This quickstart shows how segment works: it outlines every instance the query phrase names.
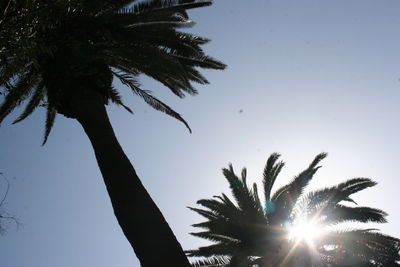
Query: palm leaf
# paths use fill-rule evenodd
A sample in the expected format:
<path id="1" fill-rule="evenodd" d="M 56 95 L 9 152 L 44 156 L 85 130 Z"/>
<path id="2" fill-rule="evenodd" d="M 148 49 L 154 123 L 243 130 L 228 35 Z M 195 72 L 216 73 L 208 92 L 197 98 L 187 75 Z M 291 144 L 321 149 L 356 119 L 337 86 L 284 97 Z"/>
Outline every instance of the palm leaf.
<path id="1" fill-rule="evenodd" d="M 271 197 L 270 195 L 273 186 L 277 177 L 284 165 L 284 163 L 280 162 L 276 164 L 276 162 L 280 156 L 278 153 L 274 153 L 268 158 L 263 174 L 264 195 L 266 201 L 270 201 Z"/>
<path id="2" fill-rule="evenodd" d="M 57 111 L 55 107 L 49 102 L 48 101 L 47 108 L 46 119 L 45 128 L 44 139 L 42 145 L 46 145 L 45 144 L 51 131 L 56 117 Z"/>
<path id="3" fill-rule="evenodd" d="M 334 207 L 322 209 L 318 214 L 321 216 L 326 216 L 324 222 L 326 224 L 333 224 L 342 223 L 347 221 L 367 223 L 370 222 L 381 223 L 385 223 L 388 221 L 384 218 L 388 215 L 384 211 L 377 209 L 366 207 L 349 207 L 337 204 Z"/>
<path id="4" fill-rule="evenodd" d="M 270 216 L 272 221 L 275 223 L 281 224 L 283 220 L 288 218 L 291 213 L 292 213 L 296 203 L 303 192 L 305 188 L 311 180 L 313 176 L 319 168 L 318 163 L 328 155 L 326 153 L 322 153 L 317 155 L 307 169 L 294 178 L 289 184 L 285 185 L 282 189 L 277 191 L 280 194 L 274 194 L 272 200 L 276 207 L 279 212 L 275 212 Z"/>
<path id="5" fill-rule="evenodd" d="M 259 213 L 257 205 L 255 202 L 255 198 L 253 194 L 249 189 L 246 182 L 246 171 L 245 167 L 242 171 L 242 176 L 240 180 L 235 174 L 232 165 L 229 165 L 229 169 L 224 168 L 223 173 L 225 177 L 229 183 L 232 193 L 238 205 L 242 211 L 249 213 Z"/>
<path id="6" fill-rule="evenodd" d="M 212 211 L 200 209 L 196 208 L 188 207 L 189 209 L 198 213 L 202 216 L 210 220 L 216 219 L 217 217 L 217 215 Z M 200 224 L 195 224 L 192 226 L 199 227 L 200 227 Z"/>
<path id="7" fill-rule="evenodd" d="M 239 252 L 241 248 L 239 243 L 235 241 L 232 241 L 228 242 L 218 243 L 205 247 L 201 247 L 196 250 L 190 250 L 186 251 L 187 255 L 191 257 L 194 256 L 208 257 L 213 256 L 222 256 L 233 255 Z"/>
<path id="8" fill-rule="evenodd" d="M 38 77 L 32 70 L 23 74 L 18 80 L 15 85 L 12 86 L 12 90 L 8 92 L 3 103 L 1 104 L 0 109 L 0 124 L 4 119 L 12 110 L 23 102 L 29 95 L 32 89 L 32 87 L 36 86 L 37 81 Z"/>
<path id="9" fill-rule="evenodd" d="M 355 203 L 350 197 L 353 194 L 360 191 L 365 189 L 376 185 L 376 183 L 370 179 L 366 178 L 354 178 L 339 184 L 335 186 L 322 189 L 308 193 L 303 200 L 307 202 L 307 207 L 311 208 L 321 203 L 328 202 L 334 204 L 338 203 L 342 201 L 349 201 Z"/>
<path id="10" fill-rule="evenodd" d="M 121 12 L 132 13 L 145 13 L 150 12 L 163 11 L 167 12 L 168 11 L 172 12 L 202 7 L 211 5 L 213 1 L 206 0 L 202 1 L 190 0 L 150 0 L 148 1 L 142 2 L 135 5 L 131 8 L 125 9 Z"/>
<path id="11" fill-rule="evenodd" d="M 13 124 L 17 123 L 23 120 L 27 117 L 38 107 L 42 100 L 44 96 L 45 90 L 44 85 L 43 83 L 39 83 L 34 90 L 34 92 L 31 98 L 22 114 L 15 120 L 14 120 Z"/>
<path id="12" fill-rule="evenodd" d="M 116 72 L 112 73 L 118 78 L 119 78 L 122 83 L 130 87 L 135 94 L 139 96 L 148 104 L 153 108 L 166 114 L 182 122 L 188 129 L 191 134 L 191 130 L 188 124 L 181 116 L 181 115 L 176 112 L 171 108 L 156 98 L 151 95 L 148 91 L 143 90 L 137 86 L 137 85 L 134 80 L 133 80 L 128 77 Z"/>
<path id="13" fill-rule="evenodd" d="M 109 91 L 109 97 L 112 102 L 125 108 L 129 113 L 133 114 L 133 111 L 127 106 L 122 102 L 122 98 L 121 97 L 117 90 L 115 88 L 111 88 Z"/>
<path id="14" fill-rule="evenodd" d="M 191 262 L 191 266 L 194 267 L 223 267 L 228 265 L 230 261 L 230 257 L 216 256 L 212 257 L 206 258 L 205 259 L 201 259 Z"/>

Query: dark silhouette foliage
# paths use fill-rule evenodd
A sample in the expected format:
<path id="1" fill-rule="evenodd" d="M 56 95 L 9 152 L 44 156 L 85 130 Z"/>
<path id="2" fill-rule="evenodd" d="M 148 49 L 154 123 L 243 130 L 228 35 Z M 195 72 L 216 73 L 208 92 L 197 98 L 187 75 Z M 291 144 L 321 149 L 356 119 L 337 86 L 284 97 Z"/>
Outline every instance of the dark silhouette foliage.
<path id="1" fill-rule="evenodd" d="M 379 209 L 358 206 L 352 198 L 353 194 L 377 184 L 368 178 L 354 178 L 333 186 L 309 192 L 304 191 L 318 169 L 318 163 L 327 155 L 323 153 L 317 156 L 308 167 L 291 181 L 273 192 L 272 189 L 279 173 L 284 165 L 283 161 L 278 161 L 279 154 L 272 154 L 267 161 L 263 175 L 263 201 L 259 197 L 256 183 L 249 189 L 246 180 L 246 169 L 243 169 L 240 178 L 235 174 L 231 164 L 228 169 L 223 169 L 223 173 L 229 184 L 234 200 L 223 194 L 210 199 L 203 199 L 196 202 L 204 208 L 189 208 L 206 218 L 204 222 L 192 225 L 203 230 L 192 235 L 211 241 L 210 245 L 186 252 L 189 256 L 202 258 L 194 262 L 191 266 L 261 267 L 282 266 L 399 266 L 400 239 L 382 234 L 377 229 L 348 229 L 338 227 L 345 222 L 376 223 L 385 223 L 387 214 Z M 313 236 L 316 229 L 319 233 Z"/>
<path id="2" fill-rule="evenodd" d="M 206 55 L 200 47 L 207 43 L 208 39 L 178 30 L 194 25 L 185 10 L 211 5 L 211 1 L 180 0 L 120 1 L 95 1 L 91 0 L 79 1 L 10 0 L 1 2 L 0 33 L 0 87 L 5 88 L 5 100 L 0 107 L 0 122 L 16 107 L 26 101 L 28 102 L 23 112 L 13 123 L 20 122 L 32 113 L 38 106 L 45 106 L 47 110 L 45 142 L 49 134 L 57 113 L 73 118 L 77 118 L 71 100 L 78 91 L 93 90 L 100 94 L 103 104 L 114 103 L 122 106 L 131 111 L 123 102 L 118 91 L 112 84 L 113 78 L 117 78 L 136 95 L 140 97 L 150 106 L 171 116 L 184 123 L 189 130 L 189 126 L 180 115 L 167 105 L 153 96 L 150 91 L 141 88 L 137 78 L 140 74 L 144 74 L 160 82 L 179 97 L 184 97 L 185 93 L 193 95 L 198 94 L 192 83 L 207 84 L 208 80 L 196 69 L 224 69 L 225 65 Z"/>

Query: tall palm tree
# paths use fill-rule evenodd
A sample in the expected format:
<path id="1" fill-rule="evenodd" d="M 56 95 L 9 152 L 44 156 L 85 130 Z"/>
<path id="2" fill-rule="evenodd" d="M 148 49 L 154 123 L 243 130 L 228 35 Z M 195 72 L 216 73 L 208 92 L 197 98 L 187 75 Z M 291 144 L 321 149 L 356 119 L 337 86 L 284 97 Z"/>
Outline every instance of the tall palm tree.
<path id="1" fill-rule="evenodd" d="M 279 188 L 272 195 L 272 188 L 284 164 L 278 161 L 279 154 L 272 154 L 268 160 L 263 173 L 263 204 L 260 200 L 256 184 L 250 189 L 246 182 L 246 168 L 241 172 L 241 179 L 235 174 L 231 165 L 222 171 L 229 183 L 235 202 L 225 194 L 209 199 L 203 199 L 196 202 L 205 208 L 190 208 L 208 220 L 193 226 L 204 229 L 204 231 L 191 234 L 212 241 L 213 244 L 194 250 L 187 251 L 188 255 L 203 258 L 193 262 L 192 266 L 268 267 L 273 266 L 399 266 L 400 239 L 379 233 L 376 229 L 357 229 L 347 230 L 339 227 L 341 223 L 350 222 L 366 223 L 370 222 L 381 223 L 386 222 L 386 213 L 378 209 L 357 206 L 351 196 L 355 193 L 375 185 L 376 183 L 367 178 L 354 178 L 334 186 L 306 193 L 304 191 L 318 169 L 318 164 L 327 154 L 320 154 L 313 160 L 309 167 L 287 184 Z M 343 205 L 344 201 L 353 205 Z"/>
<path id="2" fill-rule="evenodd" d="M 137 81 L 138 75 L 144 74 L 160 82 L 180 98 L 187 93 L 193 95 L 198 93 L 191 83 L 207 84 L 207 80 L 197 69 L 224 69 L 225 65 L 206 55 L 200 47 L 210 40 L 191 34 L 182 32 L 178 29 L 192 26 L 193 22 L 188 17 L 186 10 L 212 5 L 210 0 L 77 0 L 0 0 L 0 87 L 5 95 L 0 108 L 0 122 L 15 108 L 28 99 L 24 112 L 13 122 L 19 122 L 28 116 L 40 105 L 47 109 L 44 144 L 47 140 L 57 113 L 78 120 L 91 142 L 118 221 L 141 263 L 145 267 L 174 266 L 190 266 L 186 256 L 160 211 L 143 186 L 133 167 L 116 139 L 105 108 L 109 101 L 128 109 L 122 101 L 118 91 L 112 86 L 113 79 L 117 78 L 150 106 L 183 122 L 190 131 L 188 124 L 178 113 L 143 89 Z"/>

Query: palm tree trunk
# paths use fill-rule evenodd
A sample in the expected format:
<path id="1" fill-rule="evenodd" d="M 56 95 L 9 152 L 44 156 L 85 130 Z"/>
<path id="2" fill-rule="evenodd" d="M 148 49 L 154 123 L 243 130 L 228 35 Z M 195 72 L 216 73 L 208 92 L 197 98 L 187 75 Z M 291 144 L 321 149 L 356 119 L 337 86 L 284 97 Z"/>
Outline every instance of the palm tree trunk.
<path id="1" fill-rule="evenodd" d="M 76 118 L 83 128 L 90 140 L 108 192 L 111 200 L 115 215 L 126 237 L 132 246 L 136 255 L 140 261 L 142 267 L 159 267 L 163 266 L 178 267 L 189 267 L 190 265 L 180 245 L 162 214 L 142 184 L 133 167 L 117 140 L 111 125 L 104 104 L 98 98 L 90 96 L 85 98 L 80 97 L 75 99 L 73 102 L 76 113 Z"/>

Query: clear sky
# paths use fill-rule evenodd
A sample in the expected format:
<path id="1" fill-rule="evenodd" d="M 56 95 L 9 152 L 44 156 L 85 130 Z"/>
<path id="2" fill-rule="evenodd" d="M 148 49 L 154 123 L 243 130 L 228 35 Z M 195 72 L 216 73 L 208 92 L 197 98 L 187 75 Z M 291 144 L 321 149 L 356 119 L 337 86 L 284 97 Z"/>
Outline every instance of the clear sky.
<path id="1" fill-rule="evenodd" d="M 357 195 L 355 199 L 359 204 L 382 209 L 389 213 L 389 223 L 379 226 L 386 233 L 400 237 L 399 187 L 400 171 L 400 105 L 400 1 L 394 0 L 290 0 L 216 0 L 213 6 L 192 11 L 190 15 L 197 23 L 191 31 L 214 40 L 204 48 L 210 54 L 228 64 L 228 70 L 205 72 L 212 85 L 198 86 L 199 96 L 178 99 L 159 84 L 143 79 L 143 86 L 180 112 L 192 127 L 193 134 L 189 134 L 182 124 L 161 113 L 154 111 L 139 99 L 132 97 L 124 87 L 126 103 L 136 112 L 133 116 L 113 105 L 108 108 L 117 136 L 145 185 L 161 209 L 185 249 L 196 248 L 206 242 L 187 234 L 196 230 L 189 225 L 199 222 L 203 219 L 185 207 L 195 205 L 196 200 L 229 191 L 221 171 L 230 161 L 238 171 L 244 166 L 248 167 L 249 180 L 260 182 L 262 169 L 268 156 L 273 152 L 279 152 L 287 164 L 277 184 L 283 184 L 307 166 L 316 154 L 323 151 L 328 153 L 311 186 L 315 188 L 333 184 L 354 177 L 369 177 L 378 182 L 377 186 Z M 118 226 L 89 142 L 83 131 L 75 121 L 59 116 L 47 144 L 41 148 L 45 113 L 42 109 L 20 124 L 9 125 L 16 114 L 4 122 L 0 129 L 0 171 L 10 178 L 11 186 L 5 209 L 22 223 L 18 229 L 11 224 L 6 234 L 0 237 L 0 265 L 6 267 L 139 266 L 131 248 Z M 0 189 L 5 190 L 5 184 L 0 180 Z"/>

